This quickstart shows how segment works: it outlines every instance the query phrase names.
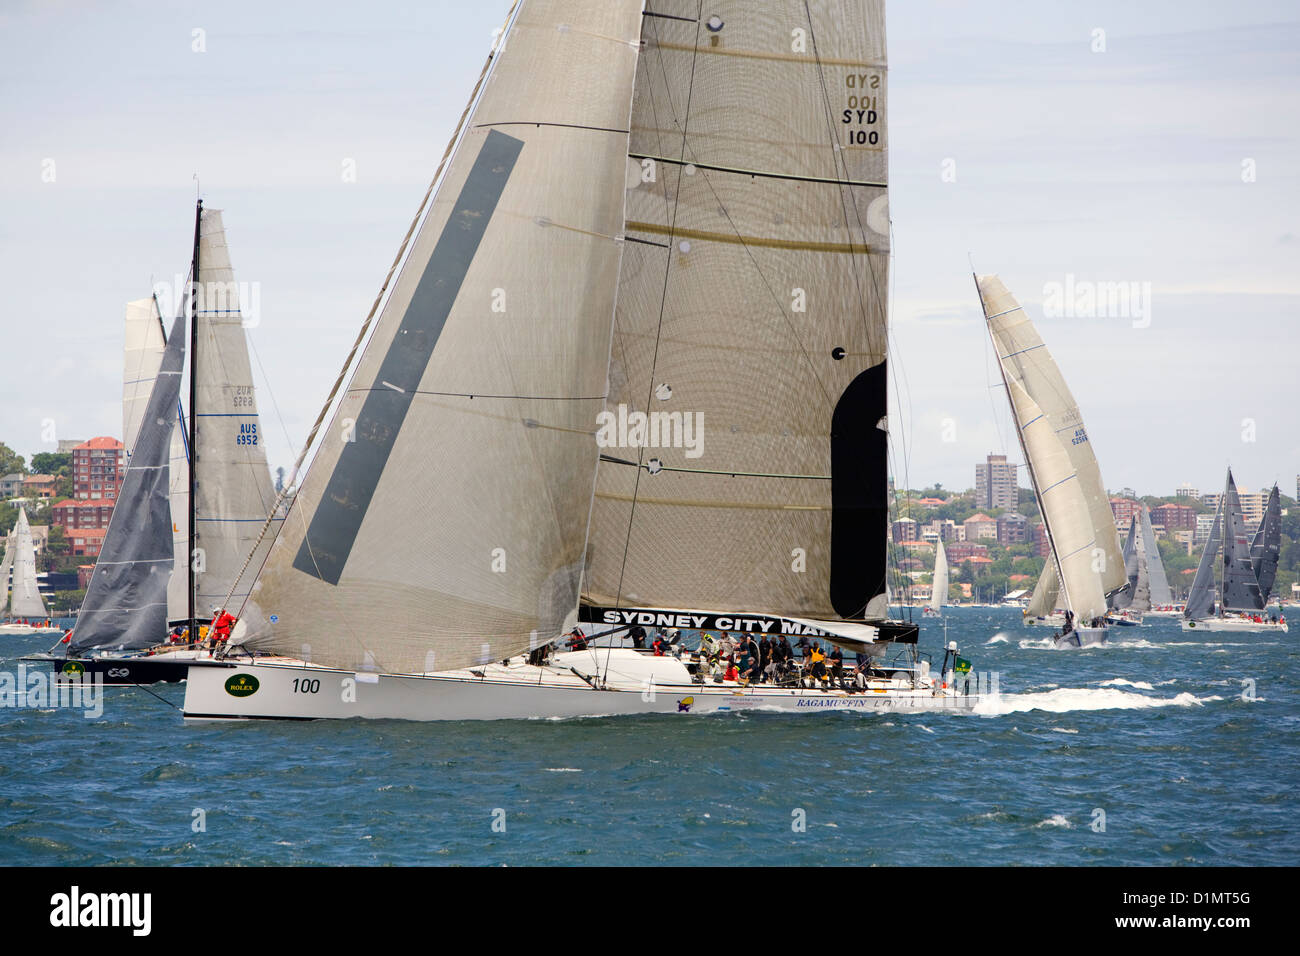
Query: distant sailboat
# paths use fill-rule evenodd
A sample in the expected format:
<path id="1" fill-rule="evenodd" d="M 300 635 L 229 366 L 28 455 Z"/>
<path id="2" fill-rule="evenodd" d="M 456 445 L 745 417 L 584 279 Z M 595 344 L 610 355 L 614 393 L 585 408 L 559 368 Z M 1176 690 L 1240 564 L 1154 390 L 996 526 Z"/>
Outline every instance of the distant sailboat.
<path id="1" fill-rule="evenodd" d="M 1149 509 L 1143 504 L 1141 512 L 1141 538 L 1148 574 L 1151 608 L 1146 614 L 1157 617 L 1175 617 L 1181 614 L 1181 607 L 1176 606 L 1152 526 Z"/>
<path id="2" fill-rule="evenodd" d="M 1059 596 L 1066 612 L 1063 632 L 1055 638 L 1059 647 L 1077 647 L 1103 643 L 1108 637 L 1104 623 L 1108 595 L 1126 586 L 1127 577 L 1107 493 L 1077 405 L 1051 355 L 1026 314 L 997 276 L 976 276 L 976 284 L 990 336 L 995 347 L 1021 445 L 1051 548 L 1052 572 L 1045 572 L 1025 617 L 1042 612 L 1056 603 L 1048 598 Z"/>
<path id="3" fill-rule="evenodd" d="M 971 709 L 975 697 L 955 694 L 951 673 L 965 669 L 951 646 L 936 676 L 916 653 L 917 625 L 887 619 L 887 274 L 884 5 L 880 0 L 787 5 L 784 17 L 756 3 L 719 0 L 701 15 L 697 2 L 659 0 L 643 15 L 641 0 L 524 0 L 494 51 L 449 163 L 336 414 L 355 423 L 356 442 L 323 442 L 241 618 L 237 641 L 284 657 L 242 665 L 233 676 L 195 668 L 186 687 L 186 718 L 373 717 L 436 720 L 665 712 Z M 550 645 L 581 621 L 613 638 L 633 626 L 809 636 L 864 654 L 862 687 L 716 680 L 686 660 L 607 646 L 551 653 Z M 596 436 L 631 420 L 708 427 L 706 444 Z M 773 293 L 796 282 L 808 311 Z M 790 26 L 817 40 L 792 54 Z"/>
<path id="4" fill-rule="evenodd" d="M 30 636 L 62 633 L 59 628 L 50 626 L 48 612 L 38 587 L 35 546 L 25 506 L 19 505 L 18 519 L 9 537 L 3 562 L 0 566 L 0 586 L 5 587 L 5 602 L 0 607 L 0 635 L 17 636 Z"/>
<path id="5" fill-rule="evenodd" d="M 1258 565 L 1252 561 L 1252 550 L 1232 473 L 1229 468 L 1224 492 L 1221 497 L 1209 538 L 1199 564 L 1183 617 L 1183 630 L 1234 631 L 1244 632 L 1289 631 L 1284 617 L 1274 621 L 1268 617 L 1256 568 L 1264 571 L 1271 589 L 1276 565 L 1269 572 L 1269 516 L 1267 512 L 1256 538 L 1259 542 Z M 1215 565 L 1221 566 L 1217 606 L 1215 599 Z M 1270 498 L 1270 509 L 1276 497 L 1275 488 Z M 1280 510 L 1277 533 L 1280 541 Z M 1216 561 L 1221 550 L 1223 562 Z"/>
<path id="6" fill-rule="evenodd" d="M 949 588 L 949 568 L 943 543 L 941 539 L 937 543 L 935 570 L 933 578 L 932 595 L 929 603 L 923 611 L 923 617 L 938 617 L 942 615 L 942 608 L 947 600 Z"/>
<path id="7" fill-rule="evenodd" d="M 1136 626 L 1142 623 L 1143 617 L 1150 607 L 1150 589 L 1145 548 L 1139 528 L 1139 520 L 1136 515 L 1130 518 L 1130 524 L 1123 548 L 1123 554 L 1128 582 L 1126 587 L 1111 595 L 1110 610 L 1106 619 L 1108 624 L 1123 626 Z"/>

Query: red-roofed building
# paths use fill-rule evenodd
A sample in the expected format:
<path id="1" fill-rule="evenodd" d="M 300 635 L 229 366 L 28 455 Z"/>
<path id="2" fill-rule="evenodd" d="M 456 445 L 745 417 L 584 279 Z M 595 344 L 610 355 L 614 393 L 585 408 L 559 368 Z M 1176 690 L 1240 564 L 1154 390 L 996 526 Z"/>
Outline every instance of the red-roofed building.
<path id="1" fill-rule="evenodd" d="M 966 541 L 968 542 L 955 542 L 946 546 L 947 557 L 951 563 L 960 563 L 973 557 L 987 557 L 987 545 Z"/>
<path id="2" fill-rule="evenodd" d="M 55 496 L 57 485 L 57 479 L 54 475 L 40 474 L 32 474 L 24 477 L 22 482 L 24 495 L 33 498 L 49 498 Z"/>
<path id="3" fill-rule="evenodd" d="M 1127 526 L 1131 519 L 1137 516 L 1140 510 L 1140 503 L 1134 500 L 1126 498 L 1110 498 L 1109 501 L 1112 512 L 1117 525 Z"/>
<path id="4" fill-rule="evenodd" d="M 970 542 L 985 539 L 997 540 L 997 521 L 981 512 L 967 519 L 963 524 L 965 531 L 965 541 Z"/>
<path id="5" fill-rule="evenodd" d="M 77 570 L 79 589 L 83 590 L 87 589 L 95 567 L 94 563 L 85 565 L 78 565 Z"/>
<path id="6" fill-rule="evenodd" d="M 73 531 L 68 531 L 66 534 L 72 555 L 79 556 L 97 557 L 102 547 L 106 529 L 80 529 Z"/>
<path id="7" fill-rule="evenodd" d="M 75 499 L 84 500 L 106 500 L 112 502 L 116 500 L 124 479 L 126 453 L 123 443 L 114 438 L 103 436 L 91 439 L 76 446 L 72 451 L 72 473 Z"/>

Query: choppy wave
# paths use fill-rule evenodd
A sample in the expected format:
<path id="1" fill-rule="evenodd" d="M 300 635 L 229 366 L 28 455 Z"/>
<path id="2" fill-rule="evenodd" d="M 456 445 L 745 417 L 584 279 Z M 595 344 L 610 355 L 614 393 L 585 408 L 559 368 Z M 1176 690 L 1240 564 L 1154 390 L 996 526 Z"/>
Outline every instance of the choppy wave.
<path id="1" fill-rule="evenodd" d="M 1038 710 L 1055 713 L 1122 709 L 1135 710 L 1169 706 L 1194 707 L 1223 699 L 1216 696 L 1199 698 L 1187 691 L 1171 698 L 1154 697 L 1143 694 L 1111 688 L 1061 688 L 1043 693 L 1005 694 L 983 698 L 977 704 L 974 711 L 977 715 L 994 716 Z"/>

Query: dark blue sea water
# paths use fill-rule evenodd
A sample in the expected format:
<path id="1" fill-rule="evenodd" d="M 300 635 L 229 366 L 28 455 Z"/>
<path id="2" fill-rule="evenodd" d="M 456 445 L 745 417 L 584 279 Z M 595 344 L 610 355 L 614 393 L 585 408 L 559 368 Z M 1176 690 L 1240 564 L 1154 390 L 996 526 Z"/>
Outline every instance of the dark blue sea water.
<path id="1" fill-rule="evenodd" d="M 1002 697 L 982 716 L 877 717 L 848 713 L 790 716 L 762 714 L 440 724 L 334 722 L 183 726 L 178 711 L 139 689 L 109 689 L 102 718 L 87 721 L 77 711 L 0 708 L 0 863 L 5 864 L 1006 864 L 1282 864 L 1300 863 L 1297 785 L 1300 781 L 1299 630 L 1289 636 L 1185 634 L 1170 620 L 1114 631 L 1111 647 L 1056 652 L 1012 610 L 952 609 L 947 631 L 978 670 L 998 672 Z M 44 641 L 0 639 L 0 670 L 15 673 L 18 655 L 43 648 Z M 943 625 L 925 621 L 922 647 L 939 659 Z M 179 703 L 179 685 L 156 685 L 158 694 Z"/>

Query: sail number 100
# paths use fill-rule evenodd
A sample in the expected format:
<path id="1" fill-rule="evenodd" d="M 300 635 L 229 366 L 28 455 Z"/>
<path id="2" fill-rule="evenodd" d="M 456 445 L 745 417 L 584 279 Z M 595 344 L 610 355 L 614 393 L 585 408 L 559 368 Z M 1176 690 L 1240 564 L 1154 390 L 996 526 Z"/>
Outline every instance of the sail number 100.
<path id="1" fill-rule="evenodd" d="M 305 693 L 315 694 L 319 692 L 320 688 L 320 679 L 294 679 L 292 682 L 295 693 Z"/>

